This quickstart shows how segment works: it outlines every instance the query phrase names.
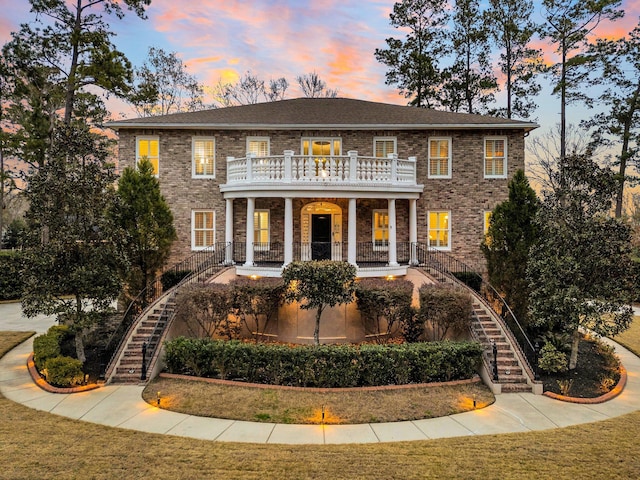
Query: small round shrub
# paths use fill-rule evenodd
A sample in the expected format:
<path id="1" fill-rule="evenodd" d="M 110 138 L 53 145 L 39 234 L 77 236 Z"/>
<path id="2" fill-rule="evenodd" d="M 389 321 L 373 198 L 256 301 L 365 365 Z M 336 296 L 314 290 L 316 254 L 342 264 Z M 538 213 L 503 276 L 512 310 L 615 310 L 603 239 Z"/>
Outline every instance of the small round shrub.
<path id="1" fill-rule="evenodd" d="M 46 361 L 60 355 L 60 347 L 58 342 L 58 338 L 55 334 L 47 333 L 35 337 L 33 341 L 34 361 L 37 370 L 41 372 L 45 367 Z"/>
<path id="2" fill-rule="evenodd" d="M 59 356 L 57 357 L 49 358 L 45 363 L 46 379 L 49 384 L 61 387 L 69 387 L 81 384 L 84 378 L 82 367 L 82 362 L 76 359 L 69 357 Z"/>
<path id="3" fill-rule="evenodd" d="M 568 359 L 566 353 L 560 351 L 551 343 L 545 343 L 540 352 L 538 360 L 538 367 L 544 372 L 548 373 L 565 372 L 568 368 Z"/>

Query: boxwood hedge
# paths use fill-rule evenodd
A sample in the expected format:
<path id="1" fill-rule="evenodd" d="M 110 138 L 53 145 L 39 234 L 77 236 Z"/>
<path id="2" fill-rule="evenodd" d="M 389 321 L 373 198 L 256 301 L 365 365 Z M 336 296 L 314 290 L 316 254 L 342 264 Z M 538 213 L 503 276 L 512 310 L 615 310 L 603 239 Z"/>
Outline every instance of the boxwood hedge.
<path id="1" fill-rule="evenodd" d="M 477 372 L 482 352 L 481 346 L 475 342 L 453 342 L 449 341 L 384 345 L 324 345 L 316 346 L 271 344 L 179 337 L 166 343 L 165 360 L 168 372 L 206 377 L 241 380 L 253 383 L 313 387 L 347 387 L 393 385 L 446 381 L 471 378 Z"/>

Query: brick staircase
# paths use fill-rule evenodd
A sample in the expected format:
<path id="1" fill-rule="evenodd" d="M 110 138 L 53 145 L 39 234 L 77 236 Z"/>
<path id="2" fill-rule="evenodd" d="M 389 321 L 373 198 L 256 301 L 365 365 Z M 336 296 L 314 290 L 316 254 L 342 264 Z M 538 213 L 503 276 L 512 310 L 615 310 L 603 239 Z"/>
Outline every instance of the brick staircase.
<path id="1" fill-rule="evenodd" d="M 145 382 L 141 379 L 142 373 L 143 345 L 146 341 L 146 362 L 147 368 L 152 367 L 151 362 L 156 351 L 168 321 L 175 311 L 175 296 L 170 294 L 167 298 L 155 305 L 153 309 L 137 321 L 137 325 L 130 336 L 115 367 L 114 373 L 108 381 L 112 383 L 138 383 Z"/>
<path id="2" fill-rule="evenodd" d="M 496 315 L 483 303 L 474 297 L 473 310 L 472 333 L 484 348 L 483 361 L 488 370 L 492 383 L 500 385 L 501 393 L 518 392 L 531 392 L 532 388 L 515 351 L 512 343 L 495 317 Z M 498 380 L 494 380 L 494 344 L 496 349 Z"/>

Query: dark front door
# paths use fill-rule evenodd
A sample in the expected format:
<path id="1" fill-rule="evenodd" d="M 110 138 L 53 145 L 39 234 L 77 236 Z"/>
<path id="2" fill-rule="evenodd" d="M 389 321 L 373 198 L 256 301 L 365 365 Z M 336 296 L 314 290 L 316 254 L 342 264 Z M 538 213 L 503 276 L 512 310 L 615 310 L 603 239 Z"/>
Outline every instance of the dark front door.
<path id="1" fill-rule="evenodd" d="M 312 217 L 311 246 L 312 260 L 326 260 L 331 258 L 331 215 L 327 214 L 313 214 Z"/>

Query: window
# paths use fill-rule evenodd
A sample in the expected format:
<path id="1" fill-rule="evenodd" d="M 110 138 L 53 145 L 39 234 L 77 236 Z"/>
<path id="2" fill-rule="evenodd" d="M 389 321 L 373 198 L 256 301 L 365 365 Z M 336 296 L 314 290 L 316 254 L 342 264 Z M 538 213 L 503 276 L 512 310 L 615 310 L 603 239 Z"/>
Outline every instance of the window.
<path id="1" fill-rule="evenodd" d="M 484 235 L 486 236 L 488 233 L 489 228 L 490 224 L 491 217 L 492 215 L 492 211 L 485 211 L 484 214 Z"/>
<path id="2" fill-rule="evenodd" d="M 428 215 L 428 223 L 429 245 L 431 247 L 446 250 L 451 250 L 450 235 L 451 228 L 450 217 L 450 212 L 446 211 L 431 211 Z"/>
<path id="3" fill-rule="evenodd" d="M 389 221 L 388 210 L 373 210 L 373 250 L 388 250 L 389 228 Z"/>
<path id="4" fill-rule="evenodd" d="M 341 139 L 337 138 L 302 138 L 302 155 L 325 156 L 341 156 Z"/>
<path id="5" fill-rule="evenodd" d="M 269 210 L 254 210 L 254 250 L 269 250 L 270 234 Z"/>
<path id="6" fill-rule="evenodd" d="M 492 138 L 485 138 L 485 149 L 484 174 L 485 178 L 506 178 L 507 174 L 507 141 L 505 137 L 494 137 Z"/>
<path id="7" fill-rule="evenodd" d="M 396 154 L 396 137 L 375 137 L 374 140 L 374 156 L 377 157 L 387 158 L 388 154 Z"/>
<path id="8" fill-rule="evenodd" d="M 151 137 L 136 137 L 136 165 L 144 158 L 150 161 L 153 167 L 153 172 L 155 176 L 159 176 L 159 137 L 155 136 Z"/>
<path id="9" fill-rule="evenodd" d="M 192 250 L 198 250 L 207 248 L 213 246 L 215 241 L 215 212 L 208 210 L 197 210 L 192 212 Z"/>
<path id="10" fill-rule="evenodd" d="M 192 175 L 193 178 L 215 178 L 215 142 L 214 138 L 192 137 L 192 166 L 193 164 Z"/>
<path id="11" fill-rule="evenodd" d="M 266 157 L 270 155 L 270 142 L 269 137 L 247 137 L 247 153 L 253 154 L 258 157 Z"/>
<path id="12" fill-rule="evenodd" d="M 451 138 L 430 138 L 429 141 L 428 178 L 451 178 Z"/>

